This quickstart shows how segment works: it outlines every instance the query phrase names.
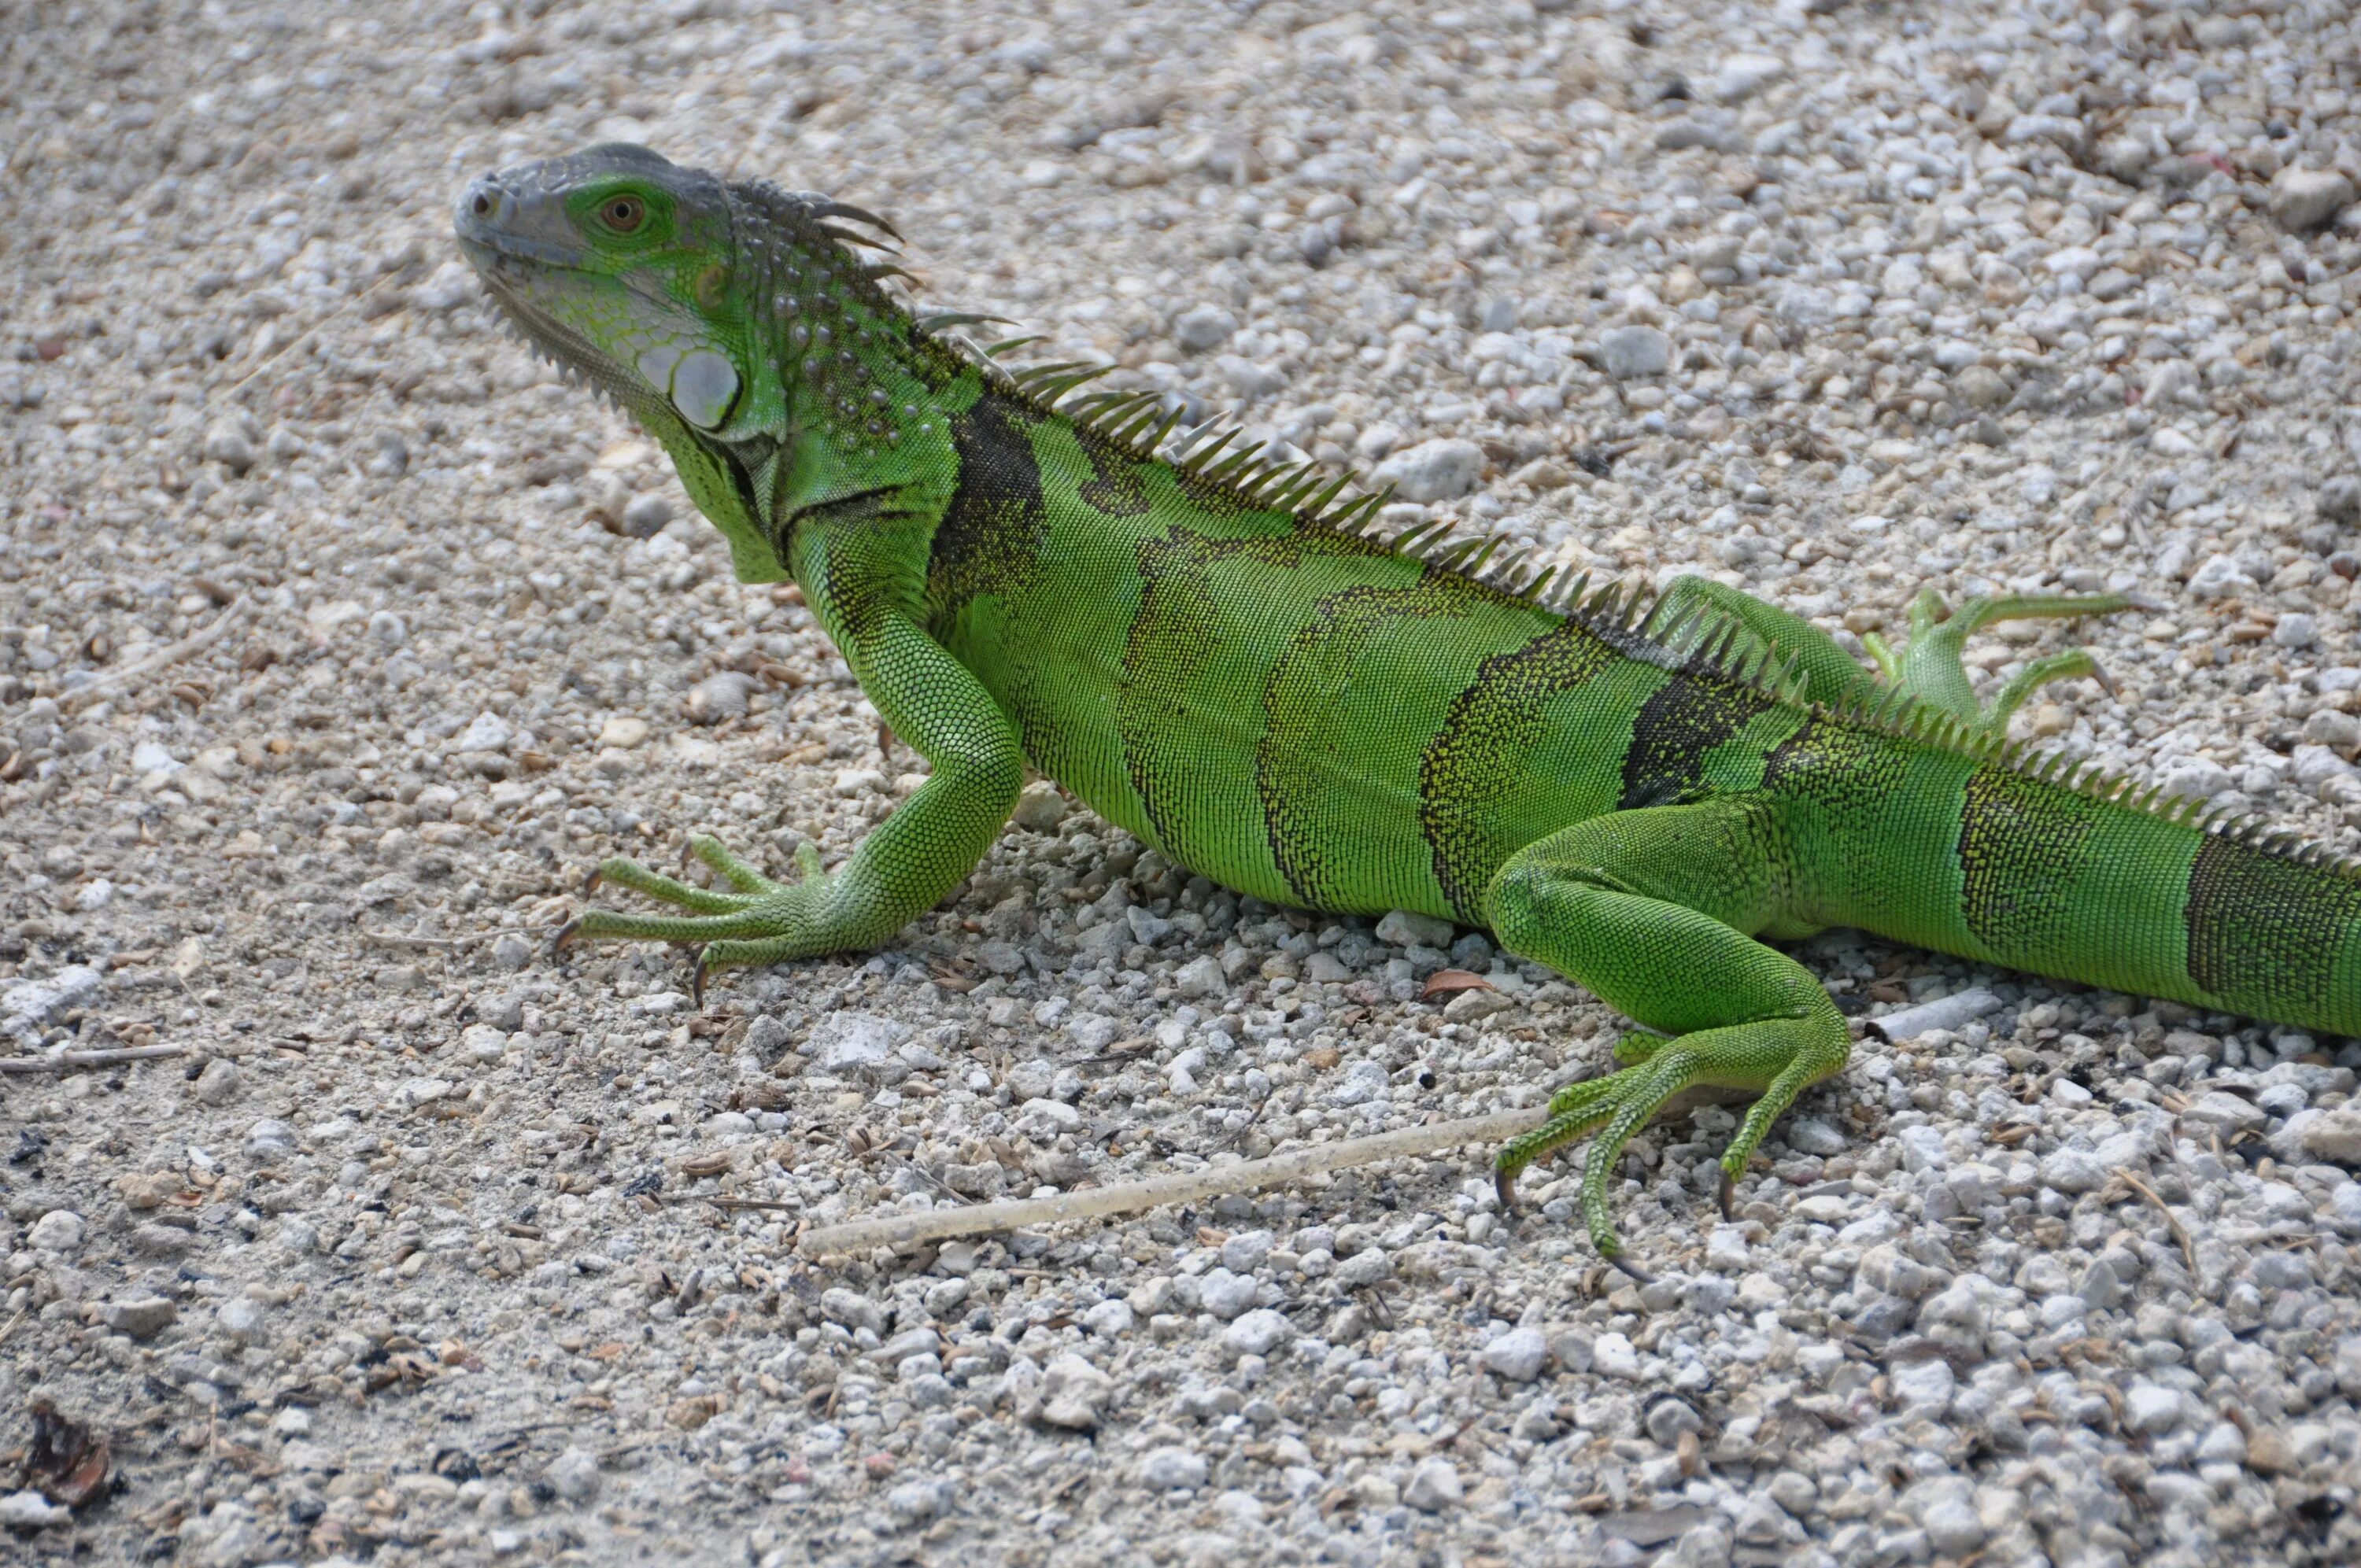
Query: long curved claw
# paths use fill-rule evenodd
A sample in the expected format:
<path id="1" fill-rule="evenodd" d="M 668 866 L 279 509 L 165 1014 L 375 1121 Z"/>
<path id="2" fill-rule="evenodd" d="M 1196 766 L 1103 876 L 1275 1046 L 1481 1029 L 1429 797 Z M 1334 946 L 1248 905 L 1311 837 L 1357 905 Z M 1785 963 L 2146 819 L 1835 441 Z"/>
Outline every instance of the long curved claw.
<path id="1" fill-rule="evenodd" d="M 1656 1282 L 1655 1277 L 1619 1254 L 1608 1255 L 1608 1262 L 1642 1286 L 1651 1285 Z"/>
<path id="2" fill-rule="evenodd" d="M 576 938 L 583 923 L 578 916 L 564 923 L 554 935 L 550 950 L 553 957 L 562 955 Z"/>
<path id="3" fill-rule="evenodd" d="M 1504 1214 L 1513 1212 L 1516 1204 L 1515 1172 L 1496 1168 L 1495 1176 L 1496 1193 L 1501 1210 Z"/>
<path id="4" fill-rule="evenodd" d="M 704 1011 L 706 981 L 708 972 L 707 962 L 708 945 L 699 943 L 692 951 L 690 966 L 693 1004 L 699 1014 Z"/>
<path id="5" fill-rule="evenodd" d="M 588 897 L 595 894 L 602 884 L 604 880 L 603 866 L 594 866 L 586 873 L 581 890 L 581 896 Z"/>
<path id="6" fill-rule="evenodd" d="M 1734 1178 L 1725 1170 L 1721 1173 L 1719 1190 L 1719 1202 L 1720 1214 L 1725 1222 L 1733 1219 Z"/>

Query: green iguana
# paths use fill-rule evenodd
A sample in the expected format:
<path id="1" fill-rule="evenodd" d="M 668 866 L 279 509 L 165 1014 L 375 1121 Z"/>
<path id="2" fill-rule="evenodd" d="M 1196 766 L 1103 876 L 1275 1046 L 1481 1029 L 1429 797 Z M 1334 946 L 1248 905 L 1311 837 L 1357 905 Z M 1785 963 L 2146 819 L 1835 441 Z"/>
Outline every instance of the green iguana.
<path id="1" fill-rule="evenodd" d="M 1004 826 L 1029 762 L 1180 866 L 1273 904 L 1367 916 L 1400 908 L 1488 929 L 1506 949 L 1572 978 L 1644 1027 L 1614 1048 L 1622 1069 L 1557 1091 L 1546 1124 L 1497 1151 L 1498 1180 L 1589 1134 L 1582 1210 L 1598 1252 L 1617 1258 L 1607 1184 L 1623 1145 L 1674 1093 L 1700 1084 L 1758 1095 L 1721 1162 L 1723 1204 L 1775 1118 L 1849 1060 L 1848 1024 L 1820 982 L 1770 941 L 1843 925 L 1971 959 L 2338 1034 L 2361 1034 L 2361 869 L 2324 851 L 2005 744 L 2008 714 L 2041 683 L 2096 671 L 2084 652 L 2037 659 L 1980 707 L 1960 660 L 1964 638 L 1997 620 L 2119 609 L 2113 597 L 1972 600 L 1947 619 L 1923 596 L 1899 655 L 1873 643 L 1874 675 L 1809 622 L 1704 578 L 1675 579 L 1654 603 L 1492 565 L 1486 545 L 1368 536 L 1383 496 L 1208 438 L 1167 448 L 1177 419 L 1152 393 L 1076 392 L 1101 367 L 1055 363 L 1013 374 L 942 333 L 979 317 L 915 318 L 882 289 L 884 222 L 845 203 L 679 168 L 642 148 L 611 145 L 478 180 L 456 206 L 458 239 L 501 307 L 531 341 L 607 391 L 660 440 L 749 583 L 792 577 L 887 725 L 932 763 L 931 776 L 834 872 L 805 845 L 796 883 L 774 882 L 706 836 L 689 844 L 732 891 L 709 891 L 612 859 L 592 876 L 683 907 L 686 916 L 585 912 L 565 935 L 703 944 L 695 972 L 877 946 L 958 887 Z"/>

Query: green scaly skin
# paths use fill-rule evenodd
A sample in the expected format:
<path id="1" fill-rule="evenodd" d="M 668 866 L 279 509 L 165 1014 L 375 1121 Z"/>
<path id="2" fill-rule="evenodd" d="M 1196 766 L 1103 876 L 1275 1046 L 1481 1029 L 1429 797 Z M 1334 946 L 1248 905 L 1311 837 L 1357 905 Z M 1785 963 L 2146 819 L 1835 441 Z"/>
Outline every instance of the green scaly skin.
<path id="1" fill-rule="evenodd" d="M 792 576 L 887 724 L 932 764 L 932 777 L 832 873 L 807 848 L 796 883 L 774 883 L 706 837 L 689 845 L 731 891 L 707 891 L 612 860 L 598 874 L 687 912 L 664 917 L 588 910 L 572 934 L 703 944 L 698 971 L 878 946 L 958 886 L 1003 826 L 1028 761 L 1176 863 L 1270 903 L 1365 915 L 1400 907 L 1490 929 L 1505 948 L 1570 976 L 1646 1028 L 1616 1048 L 1621 1070 L 1560 1090 L 1546 1124 L 1498 1152 L 1502 1194 L 1523 1166 L 1587 1135 L 1583 1210 L 1598 1250 L 1617 1258 L 1606 1190 L 1624 1142 L 1679 1091 L 1702 1084 L 1759 1096 L 1721 1162 L 1724 1195 L 1795 1094 L 1846 1065 L 1848 1027 L 1817 979 L 1765 942 L 1844 924 L 1972 959 L 2339 1034 L 2361 1032 L 2361 873 L 2314 852 L 2015 755 L 1999 741 L 2008 713 L 2042 682 L 2096 673 L 2085 652 L 2041 659 L 1980 707 L 1959 657 L 1966 635 L 1997 620 L 2119 609 L 2114 598 L 1992 599 L 1942 613 L 1923 598 L 1899 654 L 1874 644 L 1883 680 L 1804 620 L 1707 580 L 1680 579 L 1646 617 L 1604 596 L 1551 609 L 1533 584 L 1476 575 L 1481 561 L 1363 538 L 1376 498 L 1340 506 L 1321 476 L 1228 457 L 1159 458 L 1169 427 L 1148 398 L 1072 398 L 1071 367 L 1015 380 L 911 321 L 849 247 L 867 214 L 763 184 L 728 184 L 632 148 L 606 147 L 478 181 L 458 204 L 459 238 L 501 305 L 530 337 L 617 399 L 662 441 L 750 582 Z"/>

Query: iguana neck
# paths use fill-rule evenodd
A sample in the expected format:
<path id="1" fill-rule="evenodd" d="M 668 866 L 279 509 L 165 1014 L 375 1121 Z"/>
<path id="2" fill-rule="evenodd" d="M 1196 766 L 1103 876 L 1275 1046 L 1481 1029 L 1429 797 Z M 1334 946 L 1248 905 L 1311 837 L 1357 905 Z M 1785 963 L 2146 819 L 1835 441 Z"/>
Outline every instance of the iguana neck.
<path id="1" fill-rule="evenodd" d="M 972 369 L 919 336 L 907 314 L 884 294 L 863 262 L 834 242 L 815 243 L 809 224 L 784 214 L 767 187 L 731 188 L 737 276 L 714 284 L 743 290 L 764 337 L 761 358 L 767 369 L 719 439 L 750 477 L 762 522 L 774 539 L 784 539 L 801 512 L 859 495 L 926 485 L 952 469 L 947 419 L 972 400 L 981 382 Z"/>

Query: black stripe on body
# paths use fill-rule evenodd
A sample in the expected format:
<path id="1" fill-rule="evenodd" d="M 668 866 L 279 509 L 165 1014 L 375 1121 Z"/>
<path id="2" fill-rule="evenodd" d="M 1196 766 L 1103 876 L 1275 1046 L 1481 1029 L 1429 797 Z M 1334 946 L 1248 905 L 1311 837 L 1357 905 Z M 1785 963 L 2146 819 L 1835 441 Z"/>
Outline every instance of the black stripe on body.
<path id="1" fill-rule="evenodd" d="M 1017 592 L 1031 583 L 1050 531 L 1038 462 L 1020 407 L 986 396 L 951 420 L 950 430 L 959 464 L 957 488 L 932 540 L 928 576 L 929 618 L 939 626 L 955 616 L 978 596 Z"/>
<path id="2" fill-rule="evenodd" d="M 1094 476 L 1079 486 L 1078 493 L 1082 500 L 1101 513 L 1112 517 L 1134 517 L 1147 512 L 1151 508 L 1134 462 L 1099 432 L 1077 425 L 1074 435 Z"/>
<path id="3" fill-rule="evenodd" d="M 1263 696 L 1267 728 L 1257 751 L 1257 783 L 1273 861 L 1306 907 L 1334 907 L 1344 902 L 1349 858 L 1367 850 L 1333 831 L 1340 813 L 1331 796 L 1340 775 L 1368 772 L 1338 754 L 1372 742 L 1370 737 L 1339 729 L 1334 719 L 1353 683 L 1376 678 L 1372 651 L 1399 623 L 1459 617 L 1499 596 L 1466 578 L 1427 565 L 1416 581 L 1401 586 L 1359 585 L 1327 595 L 1314 604 L 1312 620 L 1297 632 L 1273 668 Z"/>
<path id="4" fill-rule="evenodd" d="M 2289 1019 L 2349 1015 L 2356 1010 L 2355 998 L 2335 998 L 2333 990 L 2339 954 L 2361 928 L 2361 881 L 2334 870 L 2311 866 L 2219 836 L 2208 836 L 2191 867 L 2184 914 L 2190 978 L 2210 993 L 2231 1002 L 2240 1010 Z"/>
<path id="5" fill-rule="evenodd" d="M 2036 967 L 2071 944 L 2076 887 L 2089 872 L 2095 823 L 2094 806 L 2009 769 L 1982 765 L 1970 773 L 1964 784 L 1957 853 L 1961 877 L 1961 916 L 1971 934 L 2006 961 Z"/>
<path id="6" fill-rule="evenodd" d="M 1543 738 L 1545 709 L 1552 700 L 1578 687 L 1615 663 L 1620 655 L 1607 640 L 1570 620 L 1520 648 L 1485 660 L 1422 752 L 1419 779 L 1421 828 L 1433 851 L 1434 877 L 1454 908 L 1470 924 L 1483 924 L 1483 898 L 1492 874 L 1518 845 L 1502 843 L 1496 830 L 1496 802 L 1521 784 L 1523 760 Z"/>
<path id="7" fill-rule="evenodd" d="M 1635 809 L 1679 803 L 1694 797 L 1704 783 L 1706 756 L 1735 737 L 1757 716 L 1777 706 L 1775 699 L 1761 692 L 1726 681 L 1696 679 L 1684 672 L 1646 698 L 1634 719 L 1631 740 L 1625 756 L 1620 809 Z"/>
<path id="8" fill-rule="evenodd" d="M 1117 713 L 1127 775 L 1146 816 L 1169 856 L 1192 869 L 1223 864 L 1218 840 L 1224 825 L 1202 804 L 1211 794 L 1202 776 L 1205 768 L 1219 766 L 1225 748 L 1207 743 L 1199 732 L 1217 703 L 1235 703 L 1242 717 L 1254 711 L 1243 695 L 1205 691 L 1206 666 L 1233 649 L 1235 617 L 1225 612 L 1210 578 L 1212 568 L 1226 560 L 1253 560 L 1276 570 L 1293 570 L 1308 554 L 1329 542 L 1313 536 L 1271 535 L 1227 540 L 1209 538 L 1177 526 L 1137 544 L 1140 605 L 1126 639 Z M 1235 751 L 1242 763 L 1246 746 L 1241 741 Z"/>

